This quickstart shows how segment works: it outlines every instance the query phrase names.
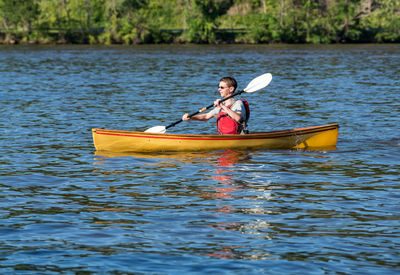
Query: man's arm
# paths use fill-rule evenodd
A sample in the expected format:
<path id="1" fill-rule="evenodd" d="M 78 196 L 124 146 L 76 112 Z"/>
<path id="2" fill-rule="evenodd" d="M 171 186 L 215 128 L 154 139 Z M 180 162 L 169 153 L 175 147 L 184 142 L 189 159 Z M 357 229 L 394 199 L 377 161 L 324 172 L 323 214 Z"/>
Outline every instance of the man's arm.
<path id="1" fill-rule="evenodd" d="M 214 103 L 215 106 L 221 108 L 233 119 L 237 122 L 239 123 L 241 119 L 241 108 L 239 108 L 239 110 L 234 111 L 226 106 L 227 105 L 222 104 L 218 98 Z"/>
<path id="2" fill-rule="evenodd" d="M 213 116 L 213 115 L 209 113 L 205 114 L 200 114 L 193 116 L 189 118 L 189 113 L 188 115 L 187 113 L 183 115 L 182 120 L 184 121 L 191 120 L 206 121 L 212 118 Z"/>

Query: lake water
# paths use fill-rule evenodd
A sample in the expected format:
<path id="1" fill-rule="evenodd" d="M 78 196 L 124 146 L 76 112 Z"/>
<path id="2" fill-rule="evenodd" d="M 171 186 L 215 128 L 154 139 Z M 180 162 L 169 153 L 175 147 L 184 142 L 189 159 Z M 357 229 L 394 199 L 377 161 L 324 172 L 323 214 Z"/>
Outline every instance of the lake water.
<path id="1" fill-rule="evenodd" d="M 0 46 L 0 111 L 0 273 L 5 274 L 111 273 L 116 274 L 192 274 L 398 274 L 400 270 L 400 45 L 345 45 L 323 46 L 297 45 L 174 46 L 99 47 L 77 46 Z M 242 89 L 254 78 L 266 72 L 272 73 L 273 81 L 264 90 L 244 96 L 251 105 L 250 131 L 255 132 L 340 123 L 337 150 L 306 151 L 288 150 L 226 151 L 196 153 L 116 154 L 96 153 L 91 140 L 91 128 L 101 128 L 142 131 L 155 125 L 167 125 L 180 119 L 184 112 L 193 112 L 213 102 L 218 96 L 217 87 L 220 77 L 234 75 Z M 168 133 L 216 133 L 215 121 L 202 122 L 188 121 L 169 129 Z"/>

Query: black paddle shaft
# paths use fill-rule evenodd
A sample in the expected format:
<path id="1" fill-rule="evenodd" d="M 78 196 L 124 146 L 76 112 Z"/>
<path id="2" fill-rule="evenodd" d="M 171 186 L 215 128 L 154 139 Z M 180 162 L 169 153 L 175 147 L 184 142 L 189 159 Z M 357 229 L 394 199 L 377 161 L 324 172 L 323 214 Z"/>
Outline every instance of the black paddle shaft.
<path id="1" fill-rule="evenodd" d="M 214 106 L 214 104 L 212 104 L 208 106 L 203 108 L 196 112 L 189 115 L 189 118 L 198 114 L 205 111 L 206 110 Z M 239 91 L 225 98 L 220 101 L 221 103 L 225 101 L 226 100 L 238 95 L 243 94 L 241 93 L 246 92 L 243 90 L 241 91 Z M 167 129 L 176 125 L 183 121 L 181 118 L 180 120 L 173 123 L 165 127 Z"/>

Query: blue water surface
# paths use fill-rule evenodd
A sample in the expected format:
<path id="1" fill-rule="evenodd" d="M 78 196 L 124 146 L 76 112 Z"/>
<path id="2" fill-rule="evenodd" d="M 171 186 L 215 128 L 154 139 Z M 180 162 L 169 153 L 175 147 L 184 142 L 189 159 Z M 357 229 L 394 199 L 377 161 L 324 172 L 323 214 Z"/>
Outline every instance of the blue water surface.
<path id="1" fill-rule="evenodd" d="M 399 202 L 400 118 L 400 46 L 393 45 L 220 45 L 216 46 L 172 45 L 111 46 L 0 46 L 0 112 L 0 273 L 5 274 L 109 273 L 114 274 L 376 274 L 398 274 L 400 270 L 400 206 Z M 91 128 L 101 128 L 142 131 L 157 125 L 167 125 L 180 119 L 183 113 L 195 111 L 212 103 L 218 97 L 217 88 L 220 77 L 234 75 L 242 89 L 254 78 L 266 72 L 272 73 L 273 79 L 270 85 L 262 90 L 245 96 L 251 107 L 250 131 L 254 132 L 339 123 L 340 131 L 336 150 L 305 151 L 301 150 L 276 150 L 127 154 L 96 152 L 92 143 Z M 188 121 L 169 129 L 169 133 L 216 133 L 215 121 L 203 122 Z"/>

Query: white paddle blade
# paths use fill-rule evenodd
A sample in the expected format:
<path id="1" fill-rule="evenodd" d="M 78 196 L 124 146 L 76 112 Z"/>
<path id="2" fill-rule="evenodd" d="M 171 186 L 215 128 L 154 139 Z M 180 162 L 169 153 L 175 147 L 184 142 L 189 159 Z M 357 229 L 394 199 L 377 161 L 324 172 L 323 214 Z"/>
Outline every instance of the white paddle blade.
<path id="1" fill-rule="evenodd" d="M 272 79 L 272 75 L 269 73 L 267 73 L 257 77 L 250 82 L 244 90 L 245 92 L 250 93 L 254 92 L 268 86 Z"/>
<path id="2" fill-rule="evenodd" d="M 146 130 L 145 131 L 145 132 L 150 133 L 165 133 L 166 131 L 166 127 L 164 126 L 155 126 Z"/>

